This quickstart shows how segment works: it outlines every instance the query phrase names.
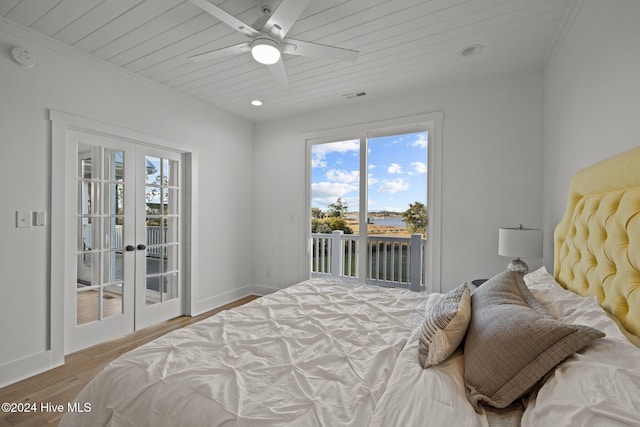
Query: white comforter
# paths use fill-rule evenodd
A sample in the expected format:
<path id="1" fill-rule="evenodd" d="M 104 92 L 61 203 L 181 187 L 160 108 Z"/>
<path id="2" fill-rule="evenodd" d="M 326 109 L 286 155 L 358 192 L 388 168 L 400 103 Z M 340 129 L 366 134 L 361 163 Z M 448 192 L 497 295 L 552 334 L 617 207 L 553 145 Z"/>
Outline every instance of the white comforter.
<path id="1" fill-rule="evenodd" d="M 439 426 L 488 427 L 487 415 L 475 413 L 465 396 L 463 355 L 460 350 L 439 366 L 422 369 L 417 360 L 417 330 L 425 314 L 443 295 L 418 293 L 397 289 L 339 284 L 312 279 L 162 337 L 117 359 L 93 380 L 75 399 L 81 405 L 91 404 L 91 413 L 66 414 L 61 426 L 364 426 L 382 427 Z M 593 298 L 583 298 L 560 288 L 544 270 L 528 275 L 528 284 L 536 296 L 562 321 L 592 325 L 608 334 L 560 364 L 530 397 L 521 422 L 523 426 L 640 426 L 640 351 L 630 344 Z M 489 418 L 501 426 L 512 420 L 520 424 L 518 412 L 489 411 Z"/>
<path id="2" fill-rule="evenodd" d="M 166 335 L 115 360 L 78 395 L 76 402 L 91 404 L 91 413 L 66 414 L 60 426 L 225 426 L 369 426 L 375 408 L 384 393 L 398 356 L 412 332 L 424 317 L 427 295 L 398 289 L 337 284 L 311 280 L 257 300 L 236 309 L 222 312 L 202 322 Z"/>

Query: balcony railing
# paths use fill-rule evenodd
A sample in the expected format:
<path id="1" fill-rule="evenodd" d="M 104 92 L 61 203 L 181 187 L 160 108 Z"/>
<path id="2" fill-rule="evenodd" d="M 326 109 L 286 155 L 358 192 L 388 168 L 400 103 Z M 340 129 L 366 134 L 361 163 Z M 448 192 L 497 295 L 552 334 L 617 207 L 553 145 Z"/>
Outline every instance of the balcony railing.
<path id="1" fill-rule="evenodd" d="M 146 226 L 146 236 L 147 256 L 162 256 L 162 247 L 158 246 L 166 241 L 168 229 L 167 227 L 152 226 Z M 124 248 L 123 233 L 122 225 L 114 225 L 112 231 L 111 229 L 108 245 L 109 248 Z M 82 229 L 82 234 L 83 250 L 89 250 L 93 247 L 92 238 L 92 224 L 83 224 Z"/>
<path id="2" fill-rule="evenodd" d="M 381 236 L 369 236 L 367 240 L 366 257 L 366 283 L 376 284 L 384 286 L 401 287 L 417 291 L 425 290 L 426 246 L 426 241 L 421 234 L 414 234 L 409 237 Z M 355 279 L 361 276 L 359 258 L 360 235 L 345 234 L 341 231 L 333 231 L 333 234 L 312 233 L 311 264 L 312 277 L 328 277 L 344 279 Z"/>

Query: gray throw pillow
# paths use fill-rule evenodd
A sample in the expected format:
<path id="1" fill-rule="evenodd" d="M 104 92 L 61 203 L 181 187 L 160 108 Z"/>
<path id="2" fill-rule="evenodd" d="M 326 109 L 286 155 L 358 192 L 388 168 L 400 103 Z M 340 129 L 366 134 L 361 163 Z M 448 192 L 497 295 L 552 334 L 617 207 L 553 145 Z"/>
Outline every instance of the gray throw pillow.
<path id="1" fill-rule="evenodd" d="M 464 347 L 465 379 L 468 400 L 478 409 L 480 402 L 499 408 L 506 407 L 529 391 L 545 374 L 570 355 L 588 345 L 595 339 L 604 336 L 602 332 L 587 326 L 566 324 L 554 318 L 531 293 L 524 282 L 522 274 L 512 271 L 505 271 L 486 282 L 471 295 L 472 318 L 468 329 Z"/>
<path id="2" fill-rule="evenodd" d="M 470 320 L 471 314 L 470 291 L 467 282 L 444 295 L 436 305 L 426 313 L 426 318 L 422 325 L 419 337 L 418 360 L 423 368 L 442 363 L 458 348 L 466 333 Z"/>

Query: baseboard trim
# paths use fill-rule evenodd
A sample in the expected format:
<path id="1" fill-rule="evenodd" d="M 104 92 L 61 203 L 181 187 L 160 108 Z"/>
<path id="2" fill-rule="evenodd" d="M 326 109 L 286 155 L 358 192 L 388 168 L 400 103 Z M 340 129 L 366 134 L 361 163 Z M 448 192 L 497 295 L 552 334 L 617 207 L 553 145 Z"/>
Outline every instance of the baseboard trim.
<path id="1" fill-rule="evenodd" d="M 14 384 L 20 381 L 64 364 L 64 360 L 58 361 L 53 361 L 53 353 L 50 349 L 42 352 L 34 354 L 15 360 L 0 365 L 0 388 Z"/>
<path id="2" fill-rule="evenodd" d="M 195 311 L 191 315 L 193 316 L 201 314 L 250 295 L 256 295 L 263 296 L 277 291 L 278 289 L 254 285 L 247 285 L 247 286 L 223 293 L 197 302 L 195 307 Z"/>

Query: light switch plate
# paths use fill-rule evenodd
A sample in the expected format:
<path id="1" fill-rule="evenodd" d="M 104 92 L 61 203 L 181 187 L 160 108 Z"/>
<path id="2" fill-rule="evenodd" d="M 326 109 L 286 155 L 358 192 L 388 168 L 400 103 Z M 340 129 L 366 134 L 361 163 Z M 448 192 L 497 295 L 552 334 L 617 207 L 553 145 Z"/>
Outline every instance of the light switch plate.
<path id="1" fill-rule="evenodd" d="M 38 211 L 33 213 L 33 225 L 38 226 L 45 226 L 46 224 L 46 212 L 40 211 Z"/>
<path id="2" fill-rule="evenodd" d="M 28 211 L 17 211 L 16 214 L 16 227 L 18 228 L 22 228 L 31 227 L 32 225 L 32 212 Z"/>

